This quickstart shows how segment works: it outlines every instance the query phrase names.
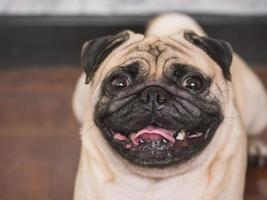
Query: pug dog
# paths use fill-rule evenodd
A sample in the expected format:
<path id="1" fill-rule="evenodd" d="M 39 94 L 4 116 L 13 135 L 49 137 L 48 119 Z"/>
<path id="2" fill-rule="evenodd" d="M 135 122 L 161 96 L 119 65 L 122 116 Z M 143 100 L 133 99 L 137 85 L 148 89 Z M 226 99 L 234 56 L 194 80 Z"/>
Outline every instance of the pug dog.
<path id="1" fill-rule="evenodd" d="M 150 200 L 180 199 L 189 200 L 239 200 L 243 199 L 244 184 L 247 161 L 247 132 L 254 135 L 260 132 L 267 123 L 267 98 L 263 87 L 259 80 L 240 57 L 234 53 L 229 43 L 208 37 L 195 21 L 187 16 L 175 14 L 159 16 L 151 22 L 145 35 L 135 33 L 131 31 L 123 31 L 115 35 L 102 37 L 88 41 L 83 46 L 81 59 L 84 72 L 79 79 L 76 88 L 73 99 L 74 114 L 82 125 L 81 132 L 81 154 L 76 181 L 74 196 L 74 200 Z"/>

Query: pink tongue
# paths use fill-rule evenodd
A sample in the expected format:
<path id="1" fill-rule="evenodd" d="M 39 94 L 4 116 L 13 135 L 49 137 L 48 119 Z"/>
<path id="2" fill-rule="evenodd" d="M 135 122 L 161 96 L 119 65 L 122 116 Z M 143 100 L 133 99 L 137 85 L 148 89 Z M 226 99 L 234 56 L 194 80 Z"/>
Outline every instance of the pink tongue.
<path id="1" fill-rule="evenodd" d="M 134 144 L 137 145 L 139 144 L 139 140 L 142 139 L 148 141 L 154 141 L 158 140 L 165 139 L 171 142 L 171 143 L 175 143 L 175 139 L 173 136 L 173 134 L 176 132 L 170 130 L 149 126 L 145 128 L 132 135 L 130 139 L 131 139 Z"/>

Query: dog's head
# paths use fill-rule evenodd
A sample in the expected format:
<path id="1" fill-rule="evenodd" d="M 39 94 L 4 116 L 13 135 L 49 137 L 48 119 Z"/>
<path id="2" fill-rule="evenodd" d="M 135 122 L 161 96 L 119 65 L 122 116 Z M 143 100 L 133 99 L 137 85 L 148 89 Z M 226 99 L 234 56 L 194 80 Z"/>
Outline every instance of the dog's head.
<path id="1" fill-rule="evenodd" d="M 151 36 L 145 37 L 127 30 L 116 35 L 99 38 L 85 43 L 82 52 L 82 63 L 86 76 L 85 82 L 92 88 L 91 96 L 95 99 L 93 107 L 93 121 L 100 131 L 101 135 L 108 143 L 112 150 L 122 158 L 139 167 L 160 168 L 179 165 L 195 158 L 207 147 L 214 136 L 224 117 L 223 84 L 231 80 L 230 69 L 232 57 L 232 51 L 230 45 L 223 41 L 199 36 L 192 32 L 185 32 L 171 36 Z"/>

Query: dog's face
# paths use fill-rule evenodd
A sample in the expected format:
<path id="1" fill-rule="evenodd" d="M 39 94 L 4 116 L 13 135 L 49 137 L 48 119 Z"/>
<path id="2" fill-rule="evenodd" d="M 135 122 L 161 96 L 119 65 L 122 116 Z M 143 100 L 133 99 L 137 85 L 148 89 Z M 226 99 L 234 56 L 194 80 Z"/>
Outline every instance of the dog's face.
<path id="1" fill-rule="evenodd" d="M 218 80 L 230 80 L 229 68 L 231 63 L 232 54 L 230 46 L 225 42 L 199 36 L 191 32 L 187 32 L 177 37 L 141 37 L 132 41 L 133 33 L 123 32 L 117 35 L 96 39 L 85 44 L 82 53 L 82 61 L 87 77 L 85 81 L 97 89 L 97 100 L 94 106 L 94 122 L 113 150 L 120 156 L 135 165 L 144 167 L 161 168 L 185 163 L 200 154 L 209 144 L 223 119 L 223 104 L 216 90 L 220 88 Z"/>

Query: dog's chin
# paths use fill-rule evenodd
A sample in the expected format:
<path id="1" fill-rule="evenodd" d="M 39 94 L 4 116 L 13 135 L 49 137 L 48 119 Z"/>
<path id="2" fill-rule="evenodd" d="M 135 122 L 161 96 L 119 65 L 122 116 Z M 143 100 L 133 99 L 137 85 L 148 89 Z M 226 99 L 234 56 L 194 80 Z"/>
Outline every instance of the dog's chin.
<path id="1" fill-rule="evenodd" d="M 154 168 L 161 169 L 180 165 L 189 161 L 200 154 L 209 144 L 213 137 L 221 121 L 219 117 L 207 116 L 196 126 L 192 128 L 175 129 L 166 127 L 160 127 L 154 124 L 149 124 L 138 130 L 134 129 L 129 133 L 119 132 L 109 127 L 104 127 L 100 128 L 104 136 L 108 142 L 121 157 L 137 167 Z M 129 130 L 128 126 L 127 130 Z"/>

